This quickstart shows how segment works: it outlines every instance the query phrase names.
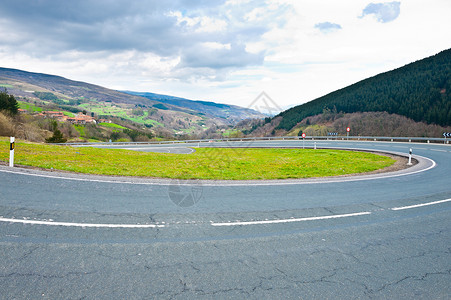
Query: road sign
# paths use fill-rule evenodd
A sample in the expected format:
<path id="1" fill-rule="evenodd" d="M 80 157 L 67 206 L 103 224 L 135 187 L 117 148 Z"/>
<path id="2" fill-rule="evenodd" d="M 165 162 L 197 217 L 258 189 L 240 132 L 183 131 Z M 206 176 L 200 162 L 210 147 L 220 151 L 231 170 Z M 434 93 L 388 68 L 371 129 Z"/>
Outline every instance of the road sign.
<path id="1" fill-rule="evenodd" d="M 306 136 L 306 134 L 304 133 L 302 133 L 302 138 L 305 138 Z"/>
<path id="2" fill-rule="evenodd" d="M 328 135 L 331 136 L 338 136 L 338 133 L 336 132 L 329 132 Z"/>
<path id="3" fill-rule="evenodd" d="M 446 138 L 451 138 L 451 133 L 450 132 L 446 132 L 442 134 L 444 135 L 443 136 Z"/>
<path id="4" fill-rule="evenodd" d="M 350 127 L 347 127 L 346 130 L 348 132 L 350 132 Z"/>

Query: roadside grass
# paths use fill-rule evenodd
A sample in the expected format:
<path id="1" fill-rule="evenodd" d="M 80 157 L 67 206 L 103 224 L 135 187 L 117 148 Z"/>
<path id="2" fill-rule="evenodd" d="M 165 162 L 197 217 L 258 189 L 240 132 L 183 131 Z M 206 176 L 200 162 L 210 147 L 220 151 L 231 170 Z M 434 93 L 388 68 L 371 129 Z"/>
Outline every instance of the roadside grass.
<path id="1" fill-rule="evenodd" d="M 126 150 L 62 146 L 31 143 L 16 140 L 15 155 L 15 164 L 50 169 L 92 174 L 187 179 L 244 180 L 303 178 L 334 176 L 374 171 L 392 165 L 395 161 L 388 157 L 370 153 L 338 150 L 308 149 L 248 149 L 198 148 L 194 154 L 174 154 L 142 152 Z M 0 161 L 8 162 L 9 157 L 9 139 L 2 137 L 0 141 Z"/>

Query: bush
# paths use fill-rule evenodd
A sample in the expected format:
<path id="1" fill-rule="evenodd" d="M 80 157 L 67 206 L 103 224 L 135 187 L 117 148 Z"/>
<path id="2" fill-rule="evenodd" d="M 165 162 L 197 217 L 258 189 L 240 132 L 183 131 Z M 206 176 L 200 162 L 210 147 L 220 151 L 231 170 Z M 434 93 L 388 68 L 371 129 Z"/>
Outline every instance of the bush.
<path id="1" fill-rule="evenodd" d="M 14 136 L 15 132 L 15 127 L 11 118 L 5 115 L 0 112 L 0 136 Z"/>

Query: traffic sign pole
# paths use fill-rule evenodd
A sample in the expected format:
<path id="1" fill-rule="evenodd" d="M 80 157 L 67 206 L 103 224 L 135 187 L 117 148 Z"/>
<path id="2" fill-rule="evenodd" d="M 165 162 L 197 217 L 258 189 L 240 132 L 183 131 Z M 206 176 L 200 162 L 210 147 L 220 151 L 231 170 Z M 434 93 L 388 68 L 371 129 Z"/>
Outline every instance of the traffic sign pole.
<path id="1" fill-rule="evenodd" d="M 15 137 L 10 137 L 10 152 L 9 167 L 14 167 L 14 155 L 15 141 Z"/>

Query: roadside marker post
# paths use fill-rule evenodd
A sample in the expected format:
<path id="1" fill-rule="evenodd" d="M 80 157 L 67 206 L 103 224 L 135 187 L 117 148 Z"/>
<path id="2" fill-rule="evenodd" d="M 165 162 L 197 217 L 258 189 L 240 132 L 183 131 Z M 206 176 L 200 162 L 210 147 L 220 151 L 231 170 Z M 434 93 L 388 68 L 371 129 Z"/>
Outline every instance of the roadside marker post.
<path id="1" fill-rule="evenodd" d="M 9 167 L 14 167 L 14 155 L 15 141 L 15 137 L 10 137 L 10 152 Z"/>
<path id="2" fill-rule="evenodd" d="M 450 138 L 451 137 L 451 133 L 449 132 L 444 132 L 443 135 L 445 139 L 444 143 L 447 144 L 448 144 L 447 138 Z"/>
<path id="3" fill-rule="evenodd" d="M 305 140 L 306 134 L 304 133 L 302 133 L 303 143 L 303 149 L 305 149 Z"/>
<path id="4" fill-rule="evenodd" d="M 410 147 L 409 154 L 409 159 L 407 165 L 412 165 L 411 158 L 412 160 L 412 150 Z"/>

